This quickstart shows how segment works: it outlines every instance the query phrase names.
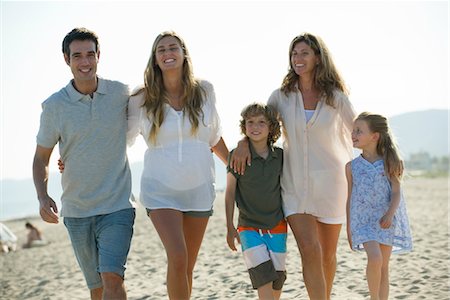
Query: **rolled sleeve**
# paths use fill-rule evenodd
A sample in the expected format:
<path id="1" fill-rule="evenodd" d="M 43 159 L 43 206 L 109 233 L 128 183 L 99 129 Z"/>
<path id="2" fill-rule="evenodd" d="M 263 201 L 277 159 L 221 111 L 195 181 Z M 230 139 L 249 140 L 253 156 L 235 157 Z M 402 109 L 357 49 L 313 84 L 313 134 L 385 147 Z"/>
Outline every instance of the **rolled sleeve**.
<path id="1" fill-rule="evenodd" d="M 209 143 L 210 147 L 215 146 L 219 141 L 222 136 L 222 129 L 219 115 L 217 111 L 216 104 L 216 98 L 214 88 L 212 84 L 207 81 L 203 80 L 201 83 L 206 93 L 206 101 L 204 109 L 208 111 L 209 117 L 209 122 L 208 126 L 210 130 Z"/>
<path id="2" fill-rule="evenodd" d="M 57 114 L 54 107 L 46 101 L 42 105 L 42 111 L 40 119 L 40 125 L 38 133 L 36 139 L 37 144 L 43 147 L 48 148 L 52 148 L 56 145 L 60 138 L 60 132 L 57 120 Z"/>
<path id="3" fill-rule="evenodd" d="M 128 127 L 127 134 L 127 145 L 132 146 L 135 142 L 136 138 L 141 132 L 141 116 L 143 108 L 142 106 L 144 102 L 144 94 L 140 93 L 129 98 L 127 116 Z"/>

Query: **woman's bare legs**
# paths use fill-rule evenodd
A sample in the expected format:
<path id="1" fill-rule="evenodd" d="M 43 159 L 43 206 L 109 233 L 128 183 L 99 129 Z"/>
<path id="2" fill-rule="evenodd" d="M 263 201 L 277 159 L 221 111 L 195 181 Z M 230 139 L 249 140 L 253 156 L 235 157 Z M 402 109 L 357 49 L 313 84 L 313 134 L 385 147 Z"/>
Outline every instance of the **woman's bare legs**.
<path id="1" fill-rule="evenodd" d="M 183 213 L 179 211 L 168 209 L 158 209 L 150 211 L 150 218 L 165 248 L 168 262 L 167 273 L 167 287 L 169 299 L 173 299 L 180 300 L 189 299 L 190 295 L 189 291 L 190 291 L 187 274 L 188 256 L 183 230 Z"/>
<path id="2" fill-rule="evenodd" d="M 322 257 L 321 248 L 318 235 L 318 228 L 316 219 L 314 216 L 306 214 L 295 214 L 289 216 L 287 219 L 295 238 L 301 255 L 304 280 L 310 299 L 317 300 L 323 300 L 327 299 L 326 294 L 326 284 L 322 264 Z"/>
<path id="3" fill-rule="evenodd" d="M 192 289 L 192 274 L 209 218 L 210 217 L 190 217 L 179 211 L 168 209 L 159 209 L 150 211 L 150 217 L 156 229 L 165 248 L 168 262 L 167 277 L 167 288 L 170 299 L 189 299 Z"/>
<path id="4" fill-rule="evenodd" d="M 187 271 L 187 275 L 189 286 L 189 294 L 191 294 L 192 288 L 193 269 L 194 269 L 196 261 L 206 229 L 209 217 L 191 217 L 184 215 L 184 223 L 183 227 L 184 231 L 184 236 L 186 244 L 188 259 Z"/>
<path id="5" fill-rule="evenodd" d="M 322 253 L 322 257 L 323 269 L 326 282 L 327 298 L 329 300 L 331 297 L 331 293 L 336 270 L 337 263 L 336 254 L 340 231 L 343 224 L 327 224 L 318 222 L 318 226 L 319 240 L 321 245 Z"/>

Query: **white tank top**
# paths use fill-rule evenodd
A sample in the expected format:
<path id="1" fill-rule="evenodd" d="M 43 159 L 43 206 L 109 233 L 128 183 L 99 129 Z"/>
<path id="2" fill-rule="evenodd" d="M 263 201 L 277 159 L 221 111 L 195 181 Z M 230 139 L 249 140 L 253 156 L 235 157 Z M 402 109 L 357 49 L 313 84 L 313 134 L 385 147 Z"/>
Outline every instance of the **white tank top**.
<path id="1" fill-rule="evenodd" d="M 315 110 L 307 110 L 305 109 L 306 122 L 310 122 L 309 121 L 312 117 L 314 114 Z"/>

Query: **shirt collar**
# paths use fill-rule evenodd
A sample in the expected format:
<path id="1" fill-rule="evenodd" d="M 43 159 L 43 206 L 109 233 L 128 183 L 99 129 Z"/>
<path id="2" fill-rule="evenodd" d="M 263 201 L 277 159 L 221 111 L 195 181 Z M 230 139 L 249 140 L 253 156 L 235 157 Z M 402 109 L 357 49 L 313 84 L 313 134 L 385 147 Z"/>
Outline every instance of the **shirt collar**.
<path id="1" fill-rule="evenodd" d="M 252 160 L 259 159 L 263 159 L 262 157 L 258 155 L 253 147 L 252 143 L 249 140 L 249 146 L 251 154 L 251 156 Z M 269 146 L 269 153 L 267 159 L 272 158 L 277 158 L 278 155 L 277 154 L 273 147 L 274 146 Z"/>
<path id="2" fill-rule="evenodd" d="M 66 85 L 66 90 L 69 96 L 70 100 L 70 101 L 75 102 L 79 101 L 87 95 L 81 93 L 77 91 L 73 85 L 73 79 Z M 98 76 L 97 77 L 98 83 L 97 90 L 93 93 L 102 94 L 107 94 L 106 84 L 105 83 L 104 79 Z"/>

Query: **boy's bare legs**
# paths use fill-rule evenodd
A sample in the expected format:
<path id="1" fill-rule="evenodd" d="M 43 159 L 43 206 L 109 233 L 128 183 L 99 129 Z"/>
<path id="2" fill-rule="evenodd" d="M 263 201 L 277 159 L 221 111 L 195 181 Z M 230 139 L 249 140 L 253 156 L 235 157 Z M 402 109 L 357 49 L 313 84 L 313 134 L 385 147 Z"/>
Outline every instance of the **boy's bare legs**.
<path id="1" fill-rule="evenodd" d="M 317 222 L 318 226 L 319 240 L 321 245 L 324 275 L 326 280 L 327 300 L 331 299 L 331 293 L 335 275 L 337 263 L 336 254 L 339 236 L 342 224 L 328 224 Z"/>
<path id="2" fill-rule="evenodd" d="M 274 298 L 272 286 L 274 284 L 271 282 L 268 283 L 262 286 L 257 289 L 258 294 L 258 298 L 261 300 L 273 300 Z"/>
<path id="3" fill-rule="evenodd" d="M 323 300 L 327 299 L 326 294 L 326 286 L 322 263 L 322 257 L 321 248 L 318 235 L 317 222 L 314 216 L 307 214 L 296 214 L 288 216 L 287 220 L 294 235 L 301 255 L 303 270 L 303 275 L 305 283 L 310 299 L 315 300 Z"/>
<path id="4" fill-rule="evenodd" d="M 281 296 L 282 290 L 272 290 L 273 294 L 273 299 L 275 300 L 279 300 Z"/>

